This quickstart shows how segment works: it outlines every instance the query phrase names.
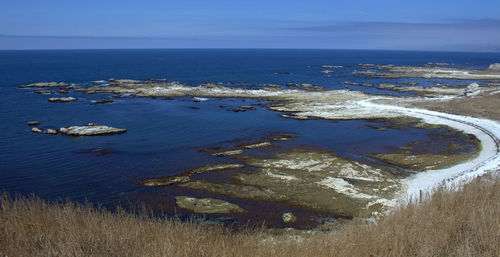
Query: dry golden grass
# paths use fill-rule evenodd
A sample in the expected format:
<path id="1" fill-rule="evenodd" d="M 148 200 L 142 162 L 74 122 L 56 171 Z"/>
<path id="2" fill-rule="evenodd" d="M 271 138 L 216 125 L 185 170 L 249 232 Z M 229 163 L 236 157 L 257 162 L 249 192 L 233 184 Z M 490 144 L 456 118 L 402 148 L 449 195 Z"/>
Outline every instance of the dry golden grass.
<path id="1" fill-rule="evenodd" d="M 258 231 L 234 232 L 219 226 L 205 226 L 171 220 L 150 218 L 146 215 L 135 215 L 120 211 L 114 213 L 101 209 L 69 203 L 47 203 L 36 198 L 24 198 L 12 199 L 5 195 L 0 200 L 0 255 L 13 256 L 500 256 L 500 179 L 483 178 L 476 180 L 455 193 L 442 189 L 420 204 L 410 204 L 379 220 L 377 224 L 353 223 L 336 232 L 314 233 L 301 237 L 286 235 L 273 236 L 264 230 Z"/>

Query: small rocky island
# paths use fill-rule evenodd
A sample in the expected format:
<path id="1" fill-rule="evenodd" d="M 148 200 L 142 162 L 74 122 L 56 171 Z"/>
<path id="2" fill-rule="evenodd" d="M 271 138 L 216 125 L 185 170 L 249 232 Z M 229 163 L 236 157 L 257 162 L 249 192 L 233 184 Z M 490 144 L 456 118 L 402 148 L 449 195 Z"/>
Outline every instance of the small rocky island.
<path id="1" fill-rule="evenodd" d="M 57 134 L 59 133 L 63 135 L 76 136 L 95 136 L 104 135 L 119 134 L 124 133 L 128 130 L 121 128 L 116 128 L 103 125 L 97 125 L 92 123 L 82 126 L 77 126 L 63 127 L 58 130 L 54 128 L 43 129 L 38 127 L 34 127 L 30 130 L 35 133 Z M 36 121 L 28 122 L 28 125 L 33 126 L 40 125 L 40 122 Z"/>

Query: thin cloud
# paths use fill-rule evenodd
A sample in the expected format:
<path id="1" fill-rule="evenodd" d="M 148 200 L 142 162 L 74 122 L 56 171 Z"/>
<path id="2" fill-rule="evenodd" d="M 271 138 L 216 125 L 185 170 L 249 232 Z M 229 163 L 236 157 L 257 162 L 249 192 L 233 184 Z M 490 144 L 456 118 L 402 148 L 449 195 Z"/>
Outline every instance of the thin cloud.
<path id="1" fill-rule="evenodd" d="M 328 25 L 322 25 L 298 27 L 286 28 L 289 30 L 316 32 L 333 33 L 358 32 L 362 33 L 373 34 L 379 33 L 380 34 L 408 34 L 416 32 L 425 33 L 443 32 L 468 31 L 500 32 L 500 20 L 488 19 L 483 20 L 462 20 L 446 23 L 414 23 L 392 22 L 353 22 Z"/>
<path id="2" fill-rule="evenodd" d="M 310 35 L 323 36 L 324 40 L 344 38 L 347 40 L 354 39 L 352 43 L 356 44 L 358 47 L 374 49 L 400 49 L 469 51 L 467 50 L 497 51 L 500 44 L 500 20 L 492 19 L 486 19 L 482 20 L 455 20 L 447 22 L 437 23 L 414 23 L 392 22 L 355 22 L 284 28 L 285 30 L 300 33 L 305 36 Z"/>

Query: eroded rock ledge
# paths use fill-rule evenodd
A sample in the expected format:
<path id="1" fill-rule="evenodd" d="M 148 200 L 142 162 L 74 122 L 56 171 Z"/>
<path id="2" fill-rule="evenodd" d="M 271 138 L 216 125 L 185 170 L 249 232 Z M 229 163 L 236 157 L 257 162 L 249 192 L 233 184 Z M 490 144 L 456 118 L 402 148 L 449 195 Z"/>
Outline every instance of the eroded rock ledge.
<path id="1" fill-rule="evenodd" d="M 60 133 L 72 136 L 89 136 L 104 135 L 117 134 L 124 133 L 128 130 L 120 128 L 115 128 L 103 125 L 87 125 L 85 126 L 75 126 L 60 128 Z"/>
<path id="2" fill-rule="evenodd" d="M 185 196 L 178 196 L 175 197 L 177 205 L 181 208 L 193 211 L 194 213 L 207 214 L 218 214 L 239 213 L 246 211 L 237 205 L 219 199 L 207 198 L 196 198 Z"/>

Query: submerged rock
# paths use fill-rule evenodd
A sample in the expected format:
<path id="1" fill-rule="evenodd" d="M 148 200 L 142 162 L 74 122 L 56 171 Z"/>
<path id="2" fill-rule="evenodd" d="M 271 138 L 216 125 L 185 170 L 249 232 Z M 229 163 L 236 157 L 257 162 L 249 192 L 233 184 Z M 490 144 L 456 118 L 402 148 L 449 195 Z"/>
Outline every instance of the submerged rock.
<path id="1" fill-rule="evenodd" d="M 242 144 L 238 145 L 238 147 L 242 147 L 248 149 L 253 149 L 257 148 L 268 147 L 272 145 L 272 143 L 267 141 L 262 141 L 264 142 L 259 142 L 247 144 Z"/>
<path id="2" fill-rule="evenodd" d="M 194 174 L 201 173 L 209 172 L 214 171 L 221 170 L 236 169 L 240 169 L 244 167 L 244 165 L 242 164 L 232 164 L 228 163 L 230 164 L 223 164 L 207 165 L 197 168 L 190 170 L 190 173 Z"/>
<path id="3" fill-rule="evenodd" d="M 96 100 L 92 102 L 95 104 L 103 104 L 110 103 L 114 103 L 114 100 L 108 99 L 99 99 L 101 100 Z"/>
<path id="4" fill-rule="evenodd" d="M 256 110 L 256 108 L 252 106 L 241 106 L 240 109 L 252 110 Z"/>
<path id="5" fill-rule="evenodd" d="M 409 82 L 403 81 L 397 82 L 399 84 L 408 85 L 415 86 L 420 84 L 420 82 L 416 81 Z"/>
<path id="6" fill-rule="evenodd" d="M 454 65 L 450 63 L 438 62 L 428 62 L 427 64 L 431 65 L 442 66 L 449 66 Z"/>
<path id="7" fill-rule="evenodd" d="M 60 128 L 59 132 L 66 135 L 75 136 L 92 136 L 101 135 L 118 134 L 123 133 L 127 131 L 126 129 L 116 128 L 106 126 L 102 125 L 95 125 L 91 126 L 76 126 L 66 127 Z"/>
<path id="8" fill-rule="evenodd" d="M 298 135 L 290 134 L 286 135 L 285 133 L 285 135 L 281 135 L 271 138 L 272 141 L 288 141 L 299 137 Z"/>
<path id="9" fill-rule="evenodd" d="M 59 98 L 49 98 L 48 101 L 51 102 L 70 102 L 75 101 L 78 99 L 74 97 L 61 97 Z"/>
<path id="10" fill-rule="evenodd" d="M 126 79 L 108 79 L 107 81 L 113 84 L 138 84 L 142 83 L 142 82 L 138 80 Z"/>
<path id="11" fill-rule="evenodd" d="M 165 82 L 169 81 L 165 78 L 151 78 L 146 81 L 150 82 Z"/>
<path id="12" fill-rule="evenodd" d="M 41 94 L 52 94 L 52 91 L 50 90 L 37 90 L 35 91 L 34 92 L 34 93 Z"/>
<path id="13" fill-rule="evenodd" d="M 143 180 L 141 184 L 145 186 L 156 187 L 168 186 L 172 185 L 176 183 L 187 182 L 191 179 L 187 176 L 175 176 L 173 177 L 155 178 Z"/>
<path id="14" fill-rule="evenodd" d="M 422 171 L 440 169 L 450 167 L 457 164 L 458 161 L 462 160 L 466 160 L 476 155 L 472 153 L 454 154 L 450 155 L 436 154 L 428 153 L 430 154 L 412 154 L 405 151 L 401 151 L 394 153 L 368 154 L 365 155 L 380 160 L 389 164 L 408 169 L 416 171 Z"/>
<path id="15" fill-rule="evenodd" d="M 378 87 L 380 89 L 393 89 L 398 87 L 398 86 L 391 84 L 379 84 Z"/>
<path id="16" fill-rule="evenodd" d="M 244 150 L 240 149 L 234 149 L 232 150 L 227 150 L 225 151 L 212 153 L 211 155 L 220 157 L 224 157 L 238 155 L 244 153 Z"/>
<path id="17" fill-rule="evenodd" d="M 192 175 L 223 170 L 240 169 L 245 166 L 241 164 L 225 164 L 207 165 L 190 170 L 178 175 L 168 176 L 163 177 L 146 179 L 140 182 L 142 185 L 147 186 L 157 187 L 168 186 L 172 185 L 176 183 L 187 182 L 191 180 Z"/>
<path id="18" fill-rule="evenodd" d="M 30 126 L 35 126 L 40 125 L 40 122 L 38 121 L 29 121 L 27 124 Z"/>
<path id="19" fill-rule="evenodd" d="M 411 142 L 403 146 L 398 147 L 396 151 L 392 152 L 364 154 L 367 156 L 395 166 L 414 171 L 421 171 L 441 169 L 450 167 L 474 158 L 479 154 L 481 147 L 480 141 L 474 136 L 470 134 L 466 134 L 461 131 L 442 125 L 428 124 L 422 122 L 415 124 L 410 124 L 409 127 L 430 130 L 429 136 L 431 139 L 424 141 L 417 141 Z"/>
<path id="20" fill-rule="evenodd" d="M 203 214 L 218 214 L 237 213 L 241 213 L 246 211 L 239 206 L 222 200 L 210 198 L 196 198 L 185 196 L 178 196 L 174 199 L 176 199 L 176 204 L 180 207 L 184 209 L 190 210 L 196 213 Z"/>

